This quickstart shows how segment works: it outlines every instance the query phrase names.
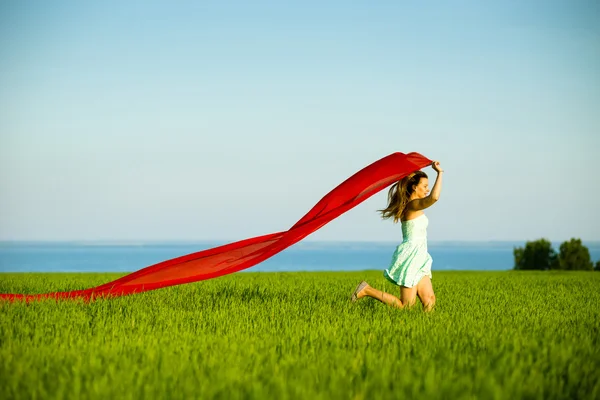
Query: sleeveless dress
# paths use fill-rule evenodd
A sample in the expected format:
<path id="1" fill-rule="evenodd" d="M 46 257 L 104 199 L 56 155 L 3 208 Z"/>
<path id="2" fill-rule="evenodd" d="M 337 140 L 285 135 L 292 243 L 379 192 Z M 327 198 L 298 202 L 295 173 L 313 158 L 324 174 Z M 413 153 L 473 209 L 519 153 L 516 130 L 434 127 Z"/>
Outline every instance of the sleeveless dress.
<path id="1" fill-rule="evenodd" d="M 427 276 L 432 277 L 431 271 L 432 259 L 428 252 L 427 245 L 427 234 L 428 218 L 423 213 L 419 217 L 401 222 L 403 238 L 402 244 L 398 245 L 394 253 L 389 267 L 384 272 L 384 276 L 391 282 L 399 286 L 412 287 L 418 284 L 422 277 Z"/>

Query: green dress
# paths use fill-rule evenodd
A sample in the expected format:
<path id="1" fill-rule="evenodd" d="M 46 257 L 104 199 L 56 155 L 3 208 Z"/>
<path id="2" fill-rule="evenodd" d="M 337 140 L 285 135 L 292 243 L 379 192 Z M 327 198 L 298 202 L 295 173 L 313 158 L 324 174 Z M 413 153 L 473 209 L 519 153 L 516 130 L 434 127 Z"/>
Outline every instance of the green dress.
<path id="1" fill-rule="evenodd" d="M 431 270 L 432 258 L 428 253 L 427 244 L 427 234 L 428 218 L 423 214 L 418 217 L 401 223 L 403 236 L 403 242 L 396 249 L 394 253 L 389 267 L 384 272 L 384 276 L 393 283 L 400 286 L 413 287 L 425 276 L 432 278 Z"/>

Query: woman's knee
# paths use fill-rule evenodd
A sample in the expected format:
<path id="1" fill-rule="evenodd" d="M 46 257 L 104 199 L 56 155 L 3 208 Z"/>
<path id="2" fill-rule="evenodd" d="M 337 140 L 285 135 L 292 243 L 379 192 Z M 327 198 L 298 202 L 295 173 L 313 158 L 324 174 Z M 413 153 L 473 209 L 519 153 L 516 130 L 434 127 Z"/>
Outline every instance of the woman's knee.
<path id="1" fill-rule="evenodd" d="M 431 295 L 425 296 L 424 303 L 428 305 L 434 305 L 436 301 L 436 296 L 433 294 L 429 294 Z"/>

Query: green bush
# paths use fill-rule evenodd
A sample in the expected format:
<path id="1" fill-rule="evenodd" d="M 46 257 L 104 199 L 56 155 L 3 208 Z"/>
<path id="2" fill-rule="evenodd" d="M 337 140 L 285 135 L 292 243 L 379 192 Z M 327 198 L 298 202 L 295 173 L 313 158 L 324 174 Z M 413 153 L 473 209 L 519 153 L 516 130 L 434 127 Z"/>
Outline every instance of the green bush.
<path id="1" fill-rule="evenodd" d="M 551 242 L 545 239 L 540 239 L 535 241 L 527 242 L 524 248 L 514 248 L 513 252 L 515 261 L 514 270 L 543 270 L 552 269 L 556 267 L 557 258 L 556 253 L 552 247 Z"/>
<path id="2" fill-rule="evenodd" d="M 597 260 L 595 267 L 595 271 L 600 271 L 600 259 L 598 262 Z"/>
<path id="3" fill-rule="evenodd" d="M 571 240 L 563 242 L 560 246 L 560 250 L 558 258 L 557 268 L 563 270 L 587 270 L 592 271 L 594 268 L 588 248 L 582 244 L 581 240 L 573 238 Z"/>

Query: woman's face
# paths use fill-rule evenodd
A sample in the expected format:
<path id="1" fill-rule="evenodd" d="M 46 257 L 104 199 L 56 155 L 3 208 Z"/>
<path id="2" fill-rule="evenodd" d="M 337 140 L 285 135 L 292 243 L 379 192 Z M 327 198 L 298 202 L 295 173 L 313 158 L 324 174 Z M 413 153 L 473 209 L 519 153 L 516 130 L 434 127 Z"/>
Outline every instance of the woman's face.
<path id="1" fill-rule="evenodd" d="M 423 177 L 415 187 L 414 193 L 415 193 L 416 198 L 420 199 L 424 198 L 429 194 L 428 179 Z"/>

